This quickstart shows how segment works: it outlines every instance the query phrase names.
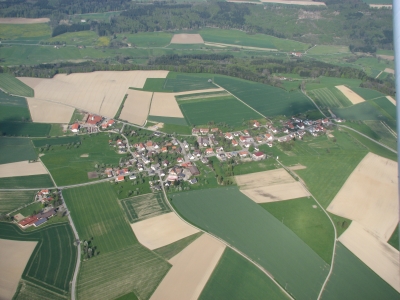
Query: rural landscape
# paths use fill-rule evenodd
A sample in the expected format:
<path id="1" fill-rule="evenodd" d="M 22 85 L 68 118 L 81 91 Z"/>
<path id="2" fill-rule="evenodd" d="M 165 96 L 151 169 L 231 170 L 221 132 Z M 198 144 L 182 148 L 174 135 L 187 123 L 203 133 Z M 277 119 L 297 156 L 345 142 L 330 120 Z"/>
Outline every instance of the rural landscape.
<path id="1" fill-rule="evenodd" d="M 189 0 L 185 1 L 71 0 L 0 1 L 0 299 L 19 300 L 85 300 L 288 299 L 372 299 L 400 299 L 399 223 L 397 126 L 392 0 Z"/>

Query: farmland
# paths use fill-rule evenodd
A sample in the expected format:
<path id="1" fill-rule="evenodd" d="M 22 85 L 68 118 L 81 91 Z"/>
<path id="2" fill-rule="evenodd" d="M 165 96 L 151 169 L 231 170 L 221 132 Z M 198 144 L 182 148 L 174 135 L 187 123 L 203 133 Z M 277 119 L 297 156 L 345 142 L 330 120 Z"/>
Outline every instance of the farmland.
<path id="1" fill-rule="evenodd" d="M 0 140 L 0 151 L 2 155 L 0 157 L 0 164 L 10 163 L 19 161 L 30 160 L 34 160 L 37 158 L 37 154 L 35 153 L 34 149 L 30 140 L 25 138 L 8 138 L 2 137 Z"/>
<path id="2" fill-rule="evenodd" d="M 351 105 L 351 102 L 345 97 L 341 95 L 335 94 L 335 92 L 333 88 L 330 89 L 326 87 L 324 88 L 315 89 L 310 92 L 310 96 L 313 96 L 313 98 L 319 106 L 333 108 L 331 107 L 336 107 L 340 108 L 347 107 Z"/>
<path id="3" fill-rule="evenodd" d="M 51 126 L 50 124 L 39 123 L 23 122 L 6 122 L 2 121 L 0 124 L 0 134 L 7 136 L 16 136 L 39 137 L 44 137 L 48 135 L 50 130 Z"/>
<path id="4" fill-rule="evenodd" d="M 40 23 L 38 24 L 2 24 L 0 30 L 0 37 L 3 41 L 5 40 L 22 41 L 28 41 L 31 43 L 37 43 L 41 40 L 50 37 L 51 33 L 51 29 L 49 24 Z"/>
<path id="5" fill-rule="evenodd" d="M 201 228 L 220 237 L 247 255 L 271 273 L 280 285 L 287 286 L 287 290 L 297 299 L 315 298 L 328 271 L 328 265 L 298 237 L 294 233 L 261 207 L 239 192 L 236 187 L 231 187 L 179 193 L 172 195 L 172 203 L 183 217 Z M 252 222 L 248 222 L 251 218 Z"/>
<path id="6" fill-rule="evenodd" d="M 352 87 L 351 89 L 356 93 L 366 100 L 370 100 L 382 97 L 385 97 L 385 95 L 377 91 L 369 89 L 358 87 Z"/>
<path id="7" fill-rule="evenodd" d="M 15 300 L 29 300 L 33 299 L 50 300 L 63 300 L 67 299 L 66 297 L 48 290 L 40 287 L 37 285 L 32 284 L 28 281 L 22 280 L 15 294 Z"/>
<path id="8" fill-rule="evenodd" d="M 10 94 L 28 97 L 33 97 L 34 93 L 33 89 L 23 83 L 14 77 L 9 74 L 4 73 L 0 73 L 0 89 Z"/>
<path id="9" fill-rule="evenodd" d="M 238 299 L 269 299 L 273 300 L 278 299 L 287 299 L 287 296 L 260 270 L 244 258 L 234 251 L 227 247 L 218 264 L 202 292 L 199 298 L 200 300 L 217 299 L 229 299 L 233 300 Z"/>
<path id="10" fill-rule="evenodd" d="M 0 223 L 0 238 L 23 241 L 38 241 L 38 245 L 35 249 L 21 278 L 27 281 L 42 288 L 47 289 L 53 292 L 64 296 L 69 294 L 70 290 L 69 284 L 73 274 L 75 265 L 77 253 L 74 244 L 74 236 L 72 231 L 68 224 L 62 224 L 45 227 L 32 232 L 22 232 L 15 224 Z"/>
<path id="11" fill-rule="evenodd" d="M 118 34 L 118 39 L 121 39 L 128 43 L 129 43 L 133 46 L 140 47 L 163 47 L 168 45 L 173 35 L 172 33 L 166 32 L 139 32 L 141 33 L 131 34 Z"/>
<path id="12" fill-rule="evenodd" d="M 49 175 L 45 174 L 41 175 L 25 176 L 12 177 L 0 178 L 0 188 L 7 189 L 13 189 L 34 188 L 42 188 L 53 187 L 54 185 Z"/>
<path id="13" fill-rule="evenodd" d="M 207 74 L 202 74 L 202 76 L 198 76 L 189 74 L 176 73 L 170 72 L 165 80 L 164 84 L 164 88 L 167 92 L 169 90 L 175 92 L 180 92 L 194 90 L 198 90 L 214 88 L 216 87 L 212 83 L 208 82 L 208 77 L 211 77 Z"/>
<path id="14" fill-rule="evenodd" d="M 218 97 L 190 100 L 186 100 L 178 102 L 182 112 L 190 125 L 203 125 L 213 121 L 214 124 L 225 123 L 232 126 L 240 126 L 245 121 L 260 118 L 260 115 L 242 103 L 232 96 L 226 96 L 224 97 Z"/>
<path id="15" fill-rule="evenodd" d="M 13 96 L 6 94 L 0 91 L 0 121 L 8 122 L 9 121 L 19 121 L 30 120 L 31 118 L 30 112 L 28 108 L 27 102 L 25 98 Z"/>
<path id="16" fill-rule="evenodd" d="M 164 259 L 168 260 L 170 259 L 179 253 L 190 244 L 203 234 L 202 232 L 199 232 L 179 240 L 170 244 L 153 250 L 156 253 L 164 258 Z"/>
<path id="17" fill-rule="evenodd" d="M 151 116 L 149 115 L 147 119 L 148 121 L 155 122 L 160 122 L 165 124 L 169 124 L 176 125 L 186 126 L 187 124 L 186 120 L 183 118 L 168 117 L 158 116 Z"/>
<path id="18" fill-rule="evenodd" d="M 80 137 L 78 136 L 70 136 L 68 137 L 58 137 L 54 138 L 38 139 L 33 139 L 32 141 L 34 146 L 38 148 L 38 147 L 42 147 L 47 145 L 51 146 L 58 145 L 70 144 L 72 143 L 74 144 L 81 141 Z"/>
<path id="19" fill-rule="evenodd" d="M 382 143 L 392 148 L 392 149 L 396 149 L 397 147 L 397 140 L 396 138 L 382 122 L 378 121 L 364 121 L 365 124 L 370 128 L 371 128 L 374 133 L 378 136 L 378 140 Z"/>
<path id="20" fill-rule="evenodd" d="M 15 191 L 11 192 L 5 191 L 0 191 L 0 213 L 7 213 L 22 206 L 32 202 L 34 199 L 34 192 L 30 191 Z"/>

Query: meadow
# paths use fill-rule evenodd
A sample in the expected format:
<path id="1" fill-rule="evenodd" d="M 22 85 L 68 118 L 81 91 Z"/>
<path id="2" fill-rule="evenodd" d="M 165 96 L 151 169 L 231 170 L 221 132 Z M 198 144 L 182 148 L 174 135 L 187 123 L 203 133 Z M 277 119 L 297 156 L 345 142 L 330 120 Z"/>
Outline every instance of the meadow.
<path id="1" fill-rule="evenodd" d="M 309 92 L 309 95 L 315 100 L 318 105 L 319 106 L 333 108 L 331 107 L 336 107 L 340 108 L 347 107 L 351 105 L 351 102 L 343 95 L 339 95 L 333 91 L 333 88 L 330 89 L 326 87 L 324 88 L 315 89 Z"/>
<path id="2" fill-rule="evenodd" d="M 80 137 L 78 136 L 69 136 L 67 137 L 48 138 L 44 139 L 32 139 L 32 142 L 33 144 L 36 148 L 45 146 L 47 145 L 52 146 L 57 145 L 74 144 L 81 141 Z"/>
<path id="3" fill-rule="evenodd" d="M 135 47 L 164 47 L 169 44 L 173 34 L 168 32 L 139 32 L 141 33 L 129 34 L 125 33 L 123 34 L 117 34 L 117 38 L 130 44 Z"/>
<path id="4" fill-rule="evenodd" d="M 353 87 L 350 89 L 359 95 L 366 100 L 370 100 L 382 97 L 385 97 L 385 95 L 377 91 L 365 88 L 357 87 Z"/>
<path id="5" fill-rule="evenodd" d="M 203 290 L 198 300 L 219 299 L 228 299 L 232 300 L 247 299 L 269 299 L 273 300 L 288 299 L 288 297 L 260 270 L 247 260 L 231 249 L 227 247 L 219 262 Z"/>
<path id="6" fill-rule="evenodd" d="M 138 178 L 134 180 L 128 180 L 127 176 L 124 181 L 112 184 L 112 186 L 119 200 L 129 198 L 135 195 L 134 193 L 136 192 L 136 195 L 148 194 L 152 192 L 149 182 L 151 178 L 147 176 L 143 176 L 143 175 L 139 173 Z"/>
<path id="7" fill-rule="evenodd" d="M 0 191 L 0 213 L 7 213 L 11 212 L 11 211 L 29 203 L 33 202 L 34 198 L 34 192 L 32 191 Z"/>
<path id="8" fill-rule="evenodd" d="M 328 88 L 335 88 L 336 90 L 335 86 L 340 85 L 345 85 L 350 88 L 352 89 L 354 87 L 359 87 L 361 80 L 357 79 L 338 78 L 334 77 L 326 77 L 322 76 L 312 81 L 307 81 L 306 88 L 307 91 L 326 87 Z M 333 91 L 333 89 L 329 90 Z"/>
<path id="9" fill-rule="evenodd" d="M 41 40 L 47 38 L 51 36 L 51 29 L 49 24 L 43 23 L 37 24 L 2 24 L 0 31 L 0 39 L 4 41 L 10 40 L 15 41 L 15 40 L 20 41 L 28 41 L 31 43 L 37 43 Z"/>
<path id="10" fill-rule="evenodd" d="M 149 121 L 157 123 L 162 122 L 160 123 L 176 125 L 186 126 L 188 125 L 185 119 L 183 118 L 168 117 L 158 116 L 153 116 L 149 115 L 147 119 Z"/>
<path id="11" fill-rule="evenodd" d="M 0 73 L 0 88 L 7 93 L 26 97 L 33 97 L 34 95 L 34 90 L 16 78 L 9 74 L 5 73 Z"/>
<path id="12" fill-rule="evenodd" d="M 13 96 L 4 93 L 0 90 L 0 121 L 4 122 L 13 121 L 17 121 L 31 120 L 31 115 L 25 98 Z"/>
<path id="13" fill-rule="evenodd" d="M 261 117 L 260 115 L 245 105 L 232 96 L 226 96 L 224 97 L 216 97 L 200 99 L 190 100 L 178 101 L 179 106 L 185 118 L 190 125 L 205 125 L 212 121 L 214 124 L 223 123 L 233 126 L 240 126 L 243 122 Z"/>
<path id="14" fill-rule="evenodd" d="M 197 74 L 192 75 L 190 74 L 183 74 L 179 73 L 169 72 L 165 80 L 164 84 L 164 88 L 166 91 L 170 90 L 174 92 L 180 92 L 194 90 L 200 90 L 205 89 L 216 88 L 212 83 L 208 82 L 210 75 L 208 74 L 202 74 L 202 76 L 196 76 Z"/>
<path id="15" fill-rule="evenodd" d="M 295 234 L 269 213 L 257 204 L 239 192 L 238 187 L 231 187 L 179 193 L 172 195 L 172 203 L 180 214 L 187 220 L 199 227 L 221 238 L 254 260 L 274 276 L 275 280 L 297 299 L 303 299 L 316 298 L 323 281 L 330 267 L 307 245 Z"/>
<path id="16" fill-rule="evenodd" d="M 388 129 L 382 122 L 378 121 L 364 121 L 365 124 L 371 128 L 374 133 L 378 136 L 378 140 L 382 143 L 392 148 L 392 149 L 396 149 L 397 147 L 397 139 Z"/>
<path id="17" fill-rule="evenodd" d="M 59 42 L 60 44 L 62 43 L 68 45 L 90 46 L 98 46 L 99 41 L 99 37 L 96 32 L 92 31 L 79 31 L 77 32 L 69 32 L 47 39 L 46 42 L 51 43 Z"/>
<path id="18" fill-rule="evenodd" d="M 51 124 L 40 123 L 24 122 L 11 122 L 2 120 L 0 123 L 0 135 L 9 136 L 15 136 L 38 137 L 46 137 L 49 133 L 51 128 Z"/>
<path id="19" fill-rule="evenodd" d="M 37 155 L 35 152 L 30 139 L 22 138 L 12 138 L 2 137 L 0 140 L 0 154 L 1 152 L 0 160 L 0 164 L 3 164 L 15 162 L 27 160 L 33 160 L 37 159 Z"/>
<path id="20" fill-rule="evenodd" d="M 76 260 L 77 251 L 74 245 L 74 236 L 69 224 L 59 224 L 38 229 L 32 232 L 24 232 L 14 224 L 0 222 L 0 238 L 23 241 L 38 241 L 38 244 L 33 252 L 23 273 L 22 278 L 27 281 L 42 288 L 46 289 L 63 296 L 69 295 L 70 290 L 70 284 L 74 271 Z"/>
<path id="21" fill-rule="evenodd" d="M 168 134 L 176 134 L 191 135 L 191 127 L 187 126 L 172 124 L 165 123 L 163 127 L 158 130 Z"/>
<path id="22" fill-rule="evenodd" d="M 194 234 L 177 241 L 165 246 L 152 250 L 156 253 L 165 259 L 168 260 L 175 256 L 204 233 L 200 232 Z"/>
<path id="23" fill-rule="evenodd" d="M 363 300 L 368 299 L 398 299 L 400 294 L 363 263 L 343 245 L 339 241 L 337 244 L 334 269 L 330 279 L 321 297 L 322 300 L 345 299 Z"/>
<path id="24" fill-rule="evenodd" d="M 349 47 L 348 46 L 344 46 L 326 45 L 315 45 L 317 46 L 313 47 L 307 51 L 307 54 L 312 55 L 330 54 L 343 53 L 350 53 Z"/>
<path id="25" fill-rule="evenodd" d="M 46 188 L 50 188 L 54 186 L 54 184 L 49 175 L 45 174 L 42 175 L 24 176 L 0 178 L 0 188 L 7 189 L 15 189 Z"/>

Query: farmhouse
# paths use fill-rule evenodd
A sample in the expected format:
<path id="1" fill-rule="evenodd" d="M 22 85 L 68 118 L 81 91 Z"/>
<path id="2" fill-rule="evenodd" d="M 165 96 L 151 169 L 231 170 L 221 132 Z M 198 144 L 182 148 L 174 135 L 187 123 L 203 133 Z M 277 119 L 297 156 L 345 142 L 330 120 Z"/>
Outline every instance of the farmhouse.
<path id="1" fill-rule="evenodd" d="M 200 128 L 200 133 L 204 135 L 204 134 L 208 134 L 209 133 L 209 129 L 207 128 Z"/>
<path id="2" fill-rule="evenodd" d="M 75 124 L 71 125 L 71 131 L 75 133 L 79 132 L 80 125 L 77 123 L 73 123 Z"/>
<path id="3" fill-rule="evenodd" d="M 102 121 L 102 117 L 97 115 L 89 115 L 86 121 L 86 123 L 92 125 L 96 125 Z"/>
<path id="4" fill-rule="evenodd" d="M 124 181 L 124 176 L 121 175 L 119 176 L 115 179 L 115 182 L 120 182 Z"/>
<path id="5" fill-rule="evenodd" d="M 197 167 L 195 166 L 190 166 L 188 169 L 193 176 L 199 175 L 200 173 Z"/>
<path id="6" fill-rule="evenodd" d="M 246 151 L 241 151 L 240 150 L 239 155 L 241 158 L 247 157 L 249 153 Z"/>
<path id="7" fill-rule="evenodd" d="M 196 135 L 200 134 L 200 129 L 196 128 L 193 128 L 192 131 L 192 135 Z"/>
<path id="8" fill-rule="evenodd" d="M 24 229 L 28 227 L 33 225 L 36 227 L 37 227 L 44 223 L 50 218 L 56 214 L 57 209 L 52 208 L 46 211 L 43 211 L 33 216 L 28 217 L 19 222 L 18 223 L 19 226 Z"/>
<path id="9" fill-rule="evenodd" d="M 233 135 L 230 133 L 225 133 L 225 138 L 232 140 L 233 139 Z"/>
<path id="10" fill-rule="evenodd" d="M 262 160 L 266 158 L 266 154 L 262 153 L 264 152 L 259 151 L 257 152 L 256 152 L 252 154 L 252 158 L 255 160 Z"/>

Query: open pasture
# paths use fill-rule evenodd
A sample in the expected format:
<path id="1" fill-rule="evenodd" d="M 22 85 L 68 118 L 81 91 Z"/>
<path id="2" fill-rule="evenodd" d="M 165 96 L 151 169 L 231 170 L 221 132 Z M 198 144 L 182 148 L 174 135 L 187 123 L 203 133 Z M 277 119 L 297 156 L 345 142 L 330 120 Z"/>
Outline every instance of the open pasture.
<path id="1" fill-rule="evenodd" d="M 172 203 L 183 217 L 199 227 L 221 238 L 248 256 L 255 261 L 271 274 L 280 285 L 285 287 L 297 299 L 303 299 L 316 298 L 330 267 L 307 245 L 294 233 L 264 209 L 239 192 L 236 187 L 231 187 L 185 192 L 172 195 Z"/>
<path id="2" fill-rule="evenodd" d="M 49 188 L 54 186 L 54 184 L 49 175 L 45 174 L 41 175 L 25 176 L 10 177 L 0 178 L 0 188 L 5 189 L 13 189 L 34 188 Z"/>
<path id="3" fill-rule="evenodd" d="M 167 117 L 157 116 L 153 116 L 149 115 L 147 119 L 148 121 L 152 122 L 168 124 L 175 125 L 187 126 L 187 123 L 185 119 L 183 118 Z"/>
<path id="4" fill-rule="evenodd" d="M 43 39 L 46 39 L 51 36 L 51 29 L 49 25 L 50 24 L 39 23 L 35 24 L 2 24 L 0 27 L 0 37 L 3 41 L 6 40 L 20 40 L 31 41 L 34 43 L 39 41 Z"/>
<path id="5" fill-rule="evenodd" d="M 0 167 L 0 178 L 12 177 L 19 176 L 28 176 L 35 175 L 48 174 L 47 170 L 45 168 L 41 162 L 36 162 L 20 161 L 22 162 L 17 162 L 5 164 L 1 164 Z"/>
<path id="6" fill-rule="evenodd" d="M 38 123 L 57 123 L 66 124 L 70 121 L 75 109 L 74 107 L 52 102 L 52 101 L 41 100 L 37 98 L 27 98 L 27 100 L 32 118 L 32 121 Z"/>
<path id="7" fill-rule="evenodd" d="M 31 120 L 31 116 L 28 107 L 26 99 L 21 97 L 13 96 L 4 93 L 0 90 L 0 121 L 4 122 L 13 121 L 19 122 L 17 121 Z"/>
<path id="8" fill-rule="evenodd" d="M 68 295 L 70 291 L 70 284 L 75 267 L 77 251 L 74 245 L 74 236 L 69 224 L 59 224 L 45 227 L 29 232 L 24 232 L 19 229 L 17 225 L 8 223 L 0 223 L 0 238 L 18 241 L 37 242 L 39 243 L 33 252 L 22 275 L 22 279 L 44 288 L 52 291 L 61 295 Z"/>
<path id="9" fill-rule="evenodd" d="M 46 137 L 49 133 L 51 128 L 51 124 L 42 123 L 22 122 L 10 122 L 0 121 L 0 135 L 11 136 L 15 136 L 38 137 Z"/>
<path id="10" fill-rule="evenodd" d="M 78 136 L 67 136 L 65 137 L 48 138 L 42 139 L 32 139 L 32 144 L 33 142 L 34 147 L 39 148 L 37 147 L 42 147 L 47 145 L 51 146 L 58 145 L 62 145 L 66 144 L 73 143 L 81 142 L 81 138 Z"/>
<path id="11" fill-rule="evenodd" d="M 121 200 L 121 204 L 127 216 L 130 223 L 133 223 L 150 218 L 155 217 L 162 214 L 170 212 L 169 207 L 165 203 L 162 194 L 153 194 L 152 193 Z"/>
<path id="12" fill-rule="evenodd" d="M 144 124 L 146 120 L 148 115 L 152 97 L 154 93 L 128 89 L 127 93 L 126 91 L 127 96 L 119 118 L 135 124 L 142 125 Z"/>
<path id="13" fill-rule="evenodd" d="M 175 99 L 175 95 L 172 93 L 154 93 L 153 96 L 150 109 L 149 115 L 155 116 L 168 117 L 179 118 L 183 118 L 183 115 Z"/>
<path id="14" fill-rule="evenodd" d="M 6 213 L 11 212 L 11 211 L 29 203 L 33 202 L 34 198 L 34 192 L 32 191 L 0 191 L 0 213 Z"/>
<path id="15" fill-rule="evenodd" d="M 200 34 L 174 34 L 172 38 L 170 43 L 173 44 L 204 44 L 204 41 Z"/>
<path id="16" fill-rule="evenodd" d="M 35 152 L 30 139 L 22 138 L 10 138 L 2 137 L 0 140 L 0 154 L 1 152 L 0 160 L 0 164 L 10 163 L 15 162 L 27 160 L 33 160 L 37 159 L 37 155 Z"/>
<path id="17" fill-rule="evenodd" d="M 0 73 L 0 89 L 1 89 L 6 92 L 13 95 L 17 95 L 25 97 L 32 97 L 34 96 L 34 92 L 32 88 L 28 86 L 13 76 L 9 74 L 5 73 Z"/>
<path id="18" fill-rule="evenodd" d="M 311 91 L 310 90 L 310 94 L 315 96 L 313 97 L 319 106 L 330 107 L 328 108 L 336 107 L 341 108 L 346 107 L 351 105 L 351 102 L 344 96 L 335 94 L 332 90 L 326 87 L 324 88 L 315 89 Z"/>

